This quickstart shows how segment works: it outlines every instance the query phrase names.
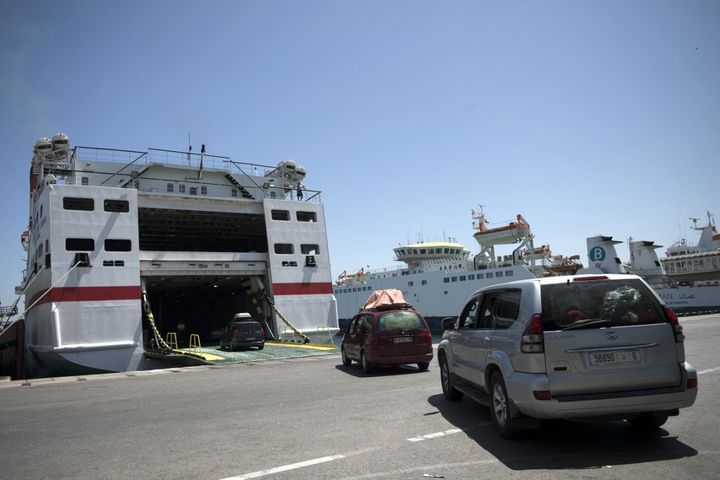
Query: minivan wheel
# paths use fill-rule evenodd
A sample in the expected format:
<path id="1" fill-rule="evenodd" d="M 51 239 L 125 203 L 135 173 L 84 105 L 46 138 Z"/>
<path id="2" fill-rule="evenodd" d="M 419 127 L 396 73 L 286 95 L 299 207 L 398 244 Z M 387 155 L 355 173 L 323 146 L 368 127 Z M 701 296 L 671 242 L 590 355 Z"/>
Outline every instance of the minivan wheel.
<path id="1" fill-rule="evenodd" d="M 510 401 L 504 381 L 500 372 L 496 372 L 491 375 L 490 384 L 491 401 L 490 406 L 492 419 L 501 437 L 508 438 L 513 437 L 516 432 L 513 426 L 513 421 L 510 410 Z"/>
<path id="2" fill-rule="evenodd" d="M 361 352 L 361 365 L 363 372 L 367 374 L 372 373 L 373 369 L 371 365 L 367 359 L 365 352 Z"/>
<path id="3" fill-rule="evenodd" d="M 347 356 L 344 345 L 341 348 L 341 352 L 342 364 L 345 366 L 350 366 L 352 362 L 352 360 Z"/>
<path id="4" fill-rule="evenodd" d="M 645 429 L 655 429 L 665 424 L 668 419 L 668 415 L 663 413 L 651 412 L 645 412 L 647 413 L 642 413 L 634 417 L 627 419 L 627 422 L 634 427 Z"/>
<path id="5" fill-rule="evenodd" d="M 457 400 L 462 399 L 463 393 L 458 390 L 450 384 L 450 376 L 449 369 L 446 358 L 443 354 L 439 360 L 440 367 L 441 381 L 442 390 L 444 395 L 446 399 L 451 400 Z"/>
<path id="6" fill-rule="evenodd" d="M 417 362 L 418 369 L 421 371 L 426 371 L 429 367 L 429 362 L 419 362 L 418 364 Z"/>

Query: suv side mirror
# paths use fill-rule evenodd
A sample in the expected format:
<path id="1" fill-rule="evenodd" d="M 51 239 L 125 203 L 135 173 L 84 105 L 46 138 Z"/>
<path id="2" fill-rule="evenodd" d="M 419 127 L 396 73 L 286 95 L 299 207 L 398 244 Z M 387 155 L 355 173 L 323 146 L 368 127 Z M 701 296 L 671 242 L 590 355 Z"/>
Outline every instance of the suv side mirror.
<path id="1" fill-rule="evenodd" d="M 447 317 L 442 320 L 442 326 L 443 330 L 454 330 L 455 328 L 455 324 L 456 318 L 452 317 Z"/>

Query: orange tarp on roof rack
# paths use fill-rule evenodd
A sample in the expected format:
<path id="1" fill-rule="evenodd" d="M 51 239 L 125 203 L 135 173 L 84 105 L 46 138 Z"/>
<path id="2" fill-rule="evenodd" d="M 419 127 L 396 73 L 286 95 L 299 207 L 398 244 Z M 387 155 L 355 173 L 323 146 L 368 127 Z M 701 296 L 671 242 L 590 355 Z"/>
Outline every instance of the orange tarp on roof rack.
<path id="1" fill-rule="evenodd" d="M 385 289 L 383 290 L 377 290 L 373 291 L 364 304 L 363 309 L 370 309 L 394 306 L 397 307 L 408 307 L 410 306 L 405 300 L 401 291 L 396 289 Z"/>

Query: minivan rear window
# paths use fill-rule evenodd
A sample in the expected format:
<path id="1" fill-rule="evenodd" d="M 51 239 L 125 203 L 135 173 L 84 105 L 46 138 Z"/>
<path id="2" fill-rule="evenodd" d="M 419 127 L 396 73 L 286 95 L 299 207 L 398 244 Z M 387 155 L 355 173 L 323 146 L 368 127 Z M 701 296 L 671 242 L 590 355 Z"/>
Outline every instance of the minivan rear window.
<path id="1" fill-rule="evenodd" d="M 378 322 L 378 330 L 382 332 L 409 330 L 424 330 L 425 326 L 423 321 L 416 313 L 408 311 L 403 312 L 396 312 L 385 314 L 379 317 Z"/>
<path id="2" fill-rule="evenodd" d="M 543 330 L 561 330 L 661 323 L 667 321 L 660 304 L 645 284 L 635 278 L 624 280 L 607 280 L 571 281 L 555 284 L 541 285 Z"/>

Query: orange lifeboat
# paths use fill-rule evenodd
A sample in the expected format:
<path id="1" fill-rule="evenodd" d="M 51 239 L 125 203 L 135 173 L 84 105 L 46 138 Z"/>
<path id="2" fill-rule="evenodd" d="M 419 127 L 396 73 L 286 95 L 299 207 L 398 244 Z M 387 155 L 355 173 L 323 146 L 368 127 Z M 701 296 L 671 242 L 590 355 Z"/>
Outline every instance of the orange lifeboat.
<path id="1" fill-rule="evenodd" d="M 512 244 L 517 242 L 522 239 L 526 238 L 531 234 L 530 226 L 520 214 L 518 214 L 515 221 L 511 221 L 507 225 L 495 228 L 488 229 L 485 224 L 489 223 L 485 218 L 483 213 L 474 216 L 478 221 L 475 227 L 478 231 L 473 235 L 480 245 Z"/>
<path id="2" fill-rule="evenodd" d="M 584 266 L 579 262 L 580 256 L 578 255 L 572 255 L 574 256 L 567 257 L 563 256 L 553 257 L 553 264 L 549 265 L 547 268 L 552 272 L 559 275 L 573 275 Z"/>

